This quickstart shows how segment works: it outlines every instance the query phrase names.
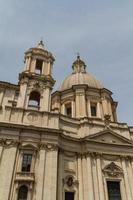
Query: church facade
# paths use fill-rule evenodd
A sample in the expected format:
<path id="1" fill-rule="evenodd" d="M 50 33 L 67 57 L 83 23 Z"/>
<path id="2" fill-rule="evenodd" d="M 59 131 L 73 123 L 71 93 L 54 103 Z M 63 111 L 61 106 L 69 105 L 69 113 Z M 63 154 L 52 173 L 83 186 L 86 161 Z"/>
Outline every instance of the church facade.
<path id="1" fill-rule="evenodd" d="M 55 81 L 52 75 L 52 69 L 55 58 L 50 52 L 46 50 L 42 41 L 35 47 L 28 49 L 25 53 L 23 70 L 19 75 L 19 81 L 17 85 L 0 81 L 0 200 L 133 200 L 133 127 L 129 127 L 126 123 L 120 123 L 117 119 L 117 102 L 112 99 L 112 92 L 107 89 L 97 80 L 93 76 L 86 72 L 86 65 L 79 55 L 72 65 L 72 73 L 68 76 L 64 80 L 57 91 L 52 92 Z"/>

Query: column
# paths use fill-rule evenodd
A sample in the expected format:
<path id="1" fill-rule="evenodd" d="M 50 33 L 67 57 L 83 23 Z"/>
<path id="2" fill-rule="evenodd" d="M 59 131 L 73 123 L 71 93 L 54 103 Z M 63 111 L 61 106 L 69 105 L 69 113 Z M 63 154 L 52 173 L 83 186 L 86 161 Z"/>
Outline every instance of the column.
<path id="1" fill-rule="evenodd" d="M 2 103 L 4 95 L 4 90 L 1 90 L 0 93 L 0 105 L 2 105 Z"/>
<path id="2" fill-rule="evenodd" d="M 93 175 L 94 187 L 94 192 L 95 200 L 99 200 L 99 195 L 98 184 L 98 180 L 97 171 L 96 160 L 94 156 L 93 159 L 93 163 L 92 167 L 93 171 Z"/>
<path id="3" fill-rule="evenodd" d="M 3 155 L 1 160 L 0 171 L 0 199 L 3 200 L 8 200 L 9 198 L 11 186 L 12 178 L 14 169 L 14 165 L 16 154 L 16 150 L 18 149 L 14 146 L 6 148 L 5 148 L 3 152 Z"/>
<path id="4" fill-rule="evenodd" d="M 98 101 L 97 106 L 97 117 L 100 118 L 101 118 L 100 107 L 100 103 Z"/>
<path id="5" fill-rule="evenodd" d="M 87 158 L 87 170 L 88 184 L 89 198 L 90 200 L 94 200 L 94 193 L 93 184 L 92 169 L 91 157 L 88 153 Z"/>
<path id="6" fill-rule="evenodd" d="M 27 87 L 27 83 L 25 82 L 23 83 L 21 83 L 20 88 L 20 92 L 18 100 L 17 107 L 19 107 L 24 108 L 25 106 L 26 95 Z"/>
<path id="7" fill-rule="evenodd" d="M 46 152 L 45 149 L 40 149 L 38 160 L 38 164 L 37 164 L 36 168 L 35 172 L 36 170 L 36 186 L 35 190 L 36 188 L 35 197 L 34 199 L 41 200 L 42 200 L 44 191 L 44 184 L 45 176 L 44 178 L 45 174 L 45 164 L 46 154 L 45 156 Z"/>
<path id="8" fill-rule="evenodd" d="M 90 100 L 88 98 L 87 103 L 87 111 L 88 117 L 92 117 L 91 116 L 90 104 Z"/>
<path id="9" fill-rule="evenodd" d="M 97 155 L 96 159 L 97 167 L 98 180 L 99 192 L 99 196 L 100 200 L 104 200 L 105 199 L 104 188 L 104 184 L 102 175 L 101 164 L 101 160 L 100 155 Z"/>
<path id="10" fill-rule="evenodd" d="M 102 99 L 103 112 L 103 116 L 107 114 L 109 114 L 108 109 L 107 101 L 104 96 Z"/>
<path id="11" fill-rule="evenodd" d="M 131 158 L 129 158 L 126 162 L 127 166 L 128 178 L 129 178 L 130 188 L 132 196 L 132 200 L 133 198 L 133 173 L 131 163 L 129 159 Z"/>
<path id="12" fill-rule="evenodd" d="M 126 167 L 125 158 L 122 157 L 121 160 L 123 170 L 124 174 L 125 188 L 126 188 L 127 200 L 132 200 L 132 198 L 130 188 L 128 177 L 128 175 Z"/>
<path id="13" fill-rule="evenodd" d="M 63 154 L 60 150 L 59 155 L 59 160 L 58 175 L 58 193 L 57 198 L 58 200 L 62 200 L 63 198 L 63 190 L 62 185 L 63 173 L 64 169 L 63 164 Z"/>
<path id="14" fill-rule="evenodd" d="M 51 98 L 50 97 L 50 88 L 46 87 L 43 91 L 42 98 L 41 96 L 40 103 L 40 111 L 49 111 L 50 109 Z"/>
<path id="15" fill-rule="evenodd" d="M 32 59 L 32 60 L 31 62 L 31 58 L 30 56 L 28 63 L 29 68 L 30 72 L 35 73 L 36 65 L 36 58 Z"/>
<path id="16" fill-rule="evenodd" d="M 71 103 L 72 109 L 72 117 L 75 117 L 75 104 L 74 99 Z"/>
<path id="17" fill-rule="evenodd" d="M 3 150 L 3 146 L 0 146 L 0 164 L 1 166 L 2 154 Z"/>
<path id="18" fill-rule="evenodd" d="M 89 192 L 91 191 L 88 191 L 88 185 L 87 170 L 87 166 L 86 157 L 87 156 L 83 155 L 82 160 L 82 166 L 83 180 L 83 192 L 84 200 L 88 200 L 89 198 Z"/>
<path id="19" fill-rule="evenodd" d="M 83 89 L 76 89 L 76 117 L 86 117 L 87 116 L 86 113 L 86 103 L 85 94 L 85 90 Z"/>
<path id="20" fill-rule="evenodd" d="M 44 188 L 44 192 L 43 199 L 41 200 L 54 200 L 56 199 L 57 183 L 57 167 L 58 153 L 57 149 L 56 149 L 53 147 L 47 147 L 49 148 L 46 153 L 46 157 L 45 174 Z"/>
<path id="21" fill-rule="evenodd" d="M 78 160 L 77 158 L 78 166 L 78 174 L 79 188 L 79 200 L 84 200 L 83 197 L 83 181 L 82 178 L 83 180 L 82 173 L 82 168 L 83 170 L 82 165 L 82 160 L 81 155 L 78 155 Z"/>

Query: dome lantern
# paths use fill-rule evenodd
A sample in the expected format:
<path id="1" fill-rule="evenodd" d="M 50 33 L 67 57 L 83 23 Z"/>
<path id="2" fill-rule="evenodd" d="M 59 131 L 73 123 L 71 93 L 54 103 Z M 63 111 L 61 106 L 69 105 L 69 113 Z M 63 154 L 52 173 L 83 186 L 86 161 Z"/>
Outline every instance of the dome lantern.
<path id="1" fill-rule="evenodd" d="M 85 73 L 86 72 L 85 68 L 86 70 L 86 66 L 84 61 L 80 59 L 80 55 L 78 53 L 76 61 L 74 61 L 72 66 L 73 70 L 73 73 Z"/>

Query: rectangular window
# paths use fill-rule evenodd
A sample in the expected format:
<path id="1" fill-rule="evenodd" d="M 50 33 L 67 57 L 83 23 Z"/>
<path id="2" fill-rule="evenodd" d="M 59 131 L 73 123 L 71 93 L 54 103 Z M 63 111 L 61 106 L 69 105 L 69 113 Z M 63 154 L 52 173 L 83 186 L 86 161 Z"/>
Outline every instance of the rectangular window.
<path id="1" fill-rule="evenodd" d="M 32 155 L 33 154 L 23 154 L 22 165 L 22 172 L 30 172 L 31 167 Z"/>
<path id="2" fill-rule="evenodd" d="M 40 60 L 38 59 L 37 58 L 36 63 L 35 73 L 41 75 L 42 73 L 43 60 Z"/>
<path id="3" fill-rule="evenodd" d="M 69 103 L 65 105 L 65 111 L 66 115 L 71 117 L 72 116 L 72 112 L 71 103 Z"/>
<path id="4" fill-rule="evenodd" d="M 96 117 L 97 115 L 97 105 L 93 103 L 93 105 L 92 103 L 90 107 L 91 109 L 91 116 Z"/>
<path id="5" fill-rule="evenodd" d="M 121 200 L 120 187 L 120 182 L 116 181 L 107 181 L 108 196 L 109 200 Z"/>
<path id="6" fill-rule="evenodd" d="M 74 192 L 65 192 L 65 200 L 74 200 Z"/>

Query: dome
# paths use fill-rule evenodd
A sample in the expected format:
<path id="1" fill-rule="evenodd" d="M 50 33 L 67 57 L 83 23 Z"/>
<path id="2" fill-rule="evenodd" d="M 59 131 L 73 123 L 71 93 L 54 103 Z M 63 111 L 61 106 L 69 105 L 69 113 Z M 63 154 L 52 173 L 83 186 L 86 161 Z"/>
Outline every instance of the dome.
<path id="1" fill-rule="evenodd" d="M 79 56 L 78 56 L 76 61 L 74 62 L 72 66 L 73 70 L 73 73 L 71 74 L 64 80 L 59 88 L 59 91 L 62 91 L 72 88 L 72 86 L 77 85 L 88 85 L 88 87 L 100 89 L 103 88 L 103 87 L 100 81 L 96 80 L 96 78 L 88 73 L 87 73 L 85 69 L 86 69 L 86 65 L 85 65 L 84 61 L 81 60 Z"/>

